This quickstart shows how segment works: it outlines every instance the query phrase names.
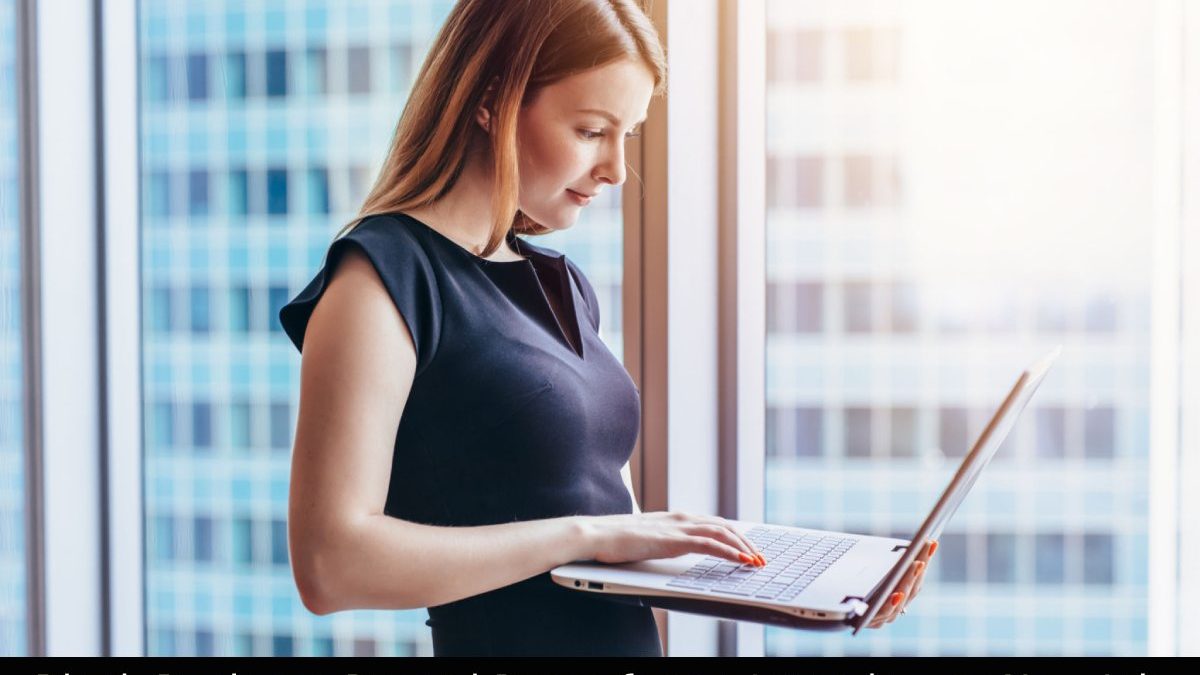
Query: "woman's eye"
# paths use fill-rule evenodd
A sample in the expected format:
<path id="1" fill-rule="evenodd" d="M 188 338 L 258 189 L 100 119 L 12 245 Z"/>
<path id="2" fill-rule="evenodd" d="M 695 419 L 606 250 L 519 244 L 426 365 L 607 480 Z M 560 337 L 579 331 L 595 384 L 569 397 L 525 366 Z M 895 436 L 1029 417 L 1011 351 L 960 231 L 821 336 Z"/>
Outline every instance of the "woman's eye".
<path id="1" fill-rule="evenodd" d="M 582 129 L 578 131 L 583 138 L 590 140 L 604 136 L 603 132 Z M 632 131 L 625 134 L 625 138 L 634 138 L 641 135 L 641 131 Z"/>

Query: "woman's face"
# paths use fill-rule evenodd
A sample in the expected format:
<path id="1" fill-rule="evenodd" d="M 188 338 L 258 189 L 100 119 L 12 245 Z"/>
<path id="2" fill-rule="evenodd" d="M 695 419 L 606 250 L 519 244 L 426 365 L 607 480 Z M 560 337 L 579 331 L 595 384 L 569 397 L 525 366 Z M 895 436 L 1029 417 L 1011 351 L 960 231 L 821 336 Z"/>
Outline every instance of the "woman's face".
<path id="1" fill-rule="evenodd" d="M 640 131 L 654 87 L 653 77 L 648 68 L 636 61 L 621 60 L 571 76 L 545 87 L 520 111 L 517 134 L 520 180 L 519 207 L 526 215 L 545 227 L 561 230 L 572 226 L 585 203 L 578 195 L 593 196 L 605 189 L 622 184 L 626 178 L 625 149 L 627 134 Z"/>

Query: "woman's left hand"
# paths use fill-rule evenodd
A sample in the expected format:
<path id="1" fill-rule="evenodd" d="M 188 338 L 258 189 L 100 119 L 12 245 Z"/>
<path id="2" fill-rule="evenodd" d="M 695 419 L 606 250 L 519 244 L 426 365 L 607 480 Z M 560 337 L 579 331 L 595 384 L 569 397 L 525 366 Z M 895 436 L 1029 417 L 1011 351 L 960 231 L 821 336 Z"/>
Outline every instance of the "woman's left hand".
<path id="1" fill-rule="evenodd" d="M 929 541 L 922 552 L 913 562 L 893 593 L 888 603 L 876 616 L 868 626 L 870 628 L 879 628 L 888 623 L 904 612 L 908 604 L 919 593 L 929 561 L 938 546 L 937 541 Z"/>

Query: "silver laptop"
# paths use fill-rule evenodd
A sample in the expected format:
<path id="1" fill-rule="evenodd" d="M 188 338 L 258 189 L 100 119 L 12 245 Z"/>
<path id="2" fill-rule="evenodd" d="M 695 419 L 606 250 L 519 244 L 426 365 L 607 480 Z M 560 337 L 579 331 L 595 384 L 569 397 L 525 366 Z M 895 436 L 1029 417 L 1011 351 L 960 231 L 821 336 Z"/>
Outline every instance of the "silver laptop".
<path id="1" fill-rule="evenodd" d="M 557 584 L 584 592 L 609 594 L 613 600 L 729 619 L 817 630 L 853 629 L 855 634 L 879 613 L 922 548 L 900 539 L 729 520 L 730 524 L 755 544 L 769 562 L 762 568 L 696 553 L 670 558 L 618 564 L 578 561 L 552 569 L 551 577 Z M 1003 401 L 911 541 L 921 543 L 936 539 L 1004 440 L 1063 348 L 1059 346 L 1026 369 Z"/>

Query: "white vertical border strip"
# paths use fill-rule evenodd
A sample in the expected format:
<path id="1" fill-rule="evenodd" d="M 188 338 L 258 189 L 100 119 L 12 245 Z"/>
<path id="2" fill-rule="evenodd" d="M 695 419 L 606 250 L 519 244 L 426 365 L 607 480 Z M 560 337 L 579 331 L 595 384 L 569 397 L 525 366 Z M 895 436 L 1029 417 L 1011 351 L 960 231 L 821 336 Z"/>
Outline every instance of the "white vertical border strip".
<path id="1" fill-rule="evenodd" d="M 1148 642 L 1150 656 L 1168 656 L 1177 653 L 1179 633 L 1178 572 L 1180 409 L 1180 268 L 1182 108 L 1182 5 L 1180 0 L 1160 0 L 1155 3 L 1154 58 L 1154 113 L 1151 340 L 1149 484 L 1149 561 Z"/>
<path id="2" fill-rule="evenodd" d="M 764 522 L 765 512 L 765 149 L 765 60 L 766 24 L 764 0 L 720 0 L 720 88 L 718 104 L 720 132 L 719 179 L 720 248 L 719 257 L 720 337 L 721 515 L 745 522 Z M 765 626 L 750 622 L 722 623 L 721 656 L 763 656 Z"/>
<path id="3" fill-rule="evenodd" d="M 1180 567 L 1178 608 L 1194 608 L 1200 605 L 1200 518 L 1195 516 L 1200 513 L 1200 187 L 1200 47 L 1200 8 L 1194 2 L 1183 5 L 1181 40 L 1183 49 L 1182 116 L 1183 121 L 1182 214 L 1180 228 L 1182 260 L 1182 347 L 1180 489 Z M 1194 611 L 1177 611 L 1180 636 L 1200 636 L 1200 616 Z M 1177 652 L 1181 656 L 1200 656 L 1200 645 L 1194 640 L 1181 640 Z"/>
<path id="4" fill-rule="evenodd" d="M 40 251 L 42 381 L 42 416 L 44 509 L 45 645 L 47 656 L 92 656 L 101 654 L 101 509 L 99 483 L 99 415 L 96 227 L 93 17 L 91 0 L 43 0 L 36 3 L 38 116 L 38 163 Z"/>
<path id="5" fill-rule="evenodd" d="M 32 0 L 17 0 L 17 90 L 19 141 L 19 186 L 22 348 L 24 465 L 25 494 L 26 656 L 45 655 L 45 634 L 44 515 L 42 491 L 42 396 L 40 285 L 40 239 L 38 226 L 37 109 L 36 9 Z"/>
<path id="6" fill-rule="evenodd" d="M 668 59 L 671 76 L 671 104 L 668 111 L 667 198 L 667 345 L 669 417 L 668 424 L 668 504 L 671 509 L 698 514 L 717 514 L 718 479 L 717 268 L 718 219 L 717 214 L 717 7 L 716 0 L 684 0 L 669 4 L 670 41 Z M 717 654 L 717 618 L 675 612 L 668 625 L 669 656 L 704 656 Z"/>
<path id="7" fill-rule="evenodd" d="M 669 74 L 667 101 L 652 107 L 646 125 L 643 161 L 646 192 L 642 238 L 642 356 L 644 423 L 643 483 L 647 511 L 665 508 L 698 514 L 715 514 L 718 509 L 718 449 L 717 204 L 717 0 L 653 1 L 650 9 L 666 45 Z M 717 619 L 674 611 L 667 622 L 666 653 L 671 656 L 707 656 L 717 654 Z"/>
<path id="8" fill-rule="evenodd" d="M 106 355 L 108 498 L 108 604 L 105 617 L 109 624 L 107 653 L 116 656 L 144 656 L 144 563 L 142 455 L 142 418 L 140 312 L 140 214 L 137 0 L 102 0 L 101 7 L 102 76 L 104 193 L 103 197 Z"/>

